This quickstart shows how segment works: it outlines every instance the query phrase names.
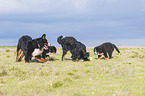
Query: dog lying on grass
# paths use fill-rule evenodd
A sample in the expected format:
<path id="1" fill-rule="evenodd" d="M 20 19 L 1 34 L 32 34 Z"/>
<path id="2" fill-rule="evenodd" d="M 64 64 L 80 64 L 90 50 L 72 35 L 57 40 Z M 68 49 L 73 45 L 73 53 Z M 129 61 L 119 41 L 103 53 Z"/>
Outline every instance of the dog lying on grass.
<path id="1" fill-rule="evenodd" d="M 114 50 L 114 47 L 119 54 L 120 56 L 120 52 L 118 48 L 113 44 L 109 42 L 105 42 L 107 43 L 103 43 L 103 44 L 98 46 L 94 48 L 94 54 L 97 55 L 98 55 L 98 59 L 100 59 L 103 54 L 105 58 L 105 59 L 109 59 L 112 58 L 112 54 Z M 107 54 L 108 54 L 108 55 L 107 56 Z"/>
<path id="2" fill-rule="evenodd" d="M 48 49 L 44 49 L 44 51 L 42 53 L 42 58 L 45 58 L 43 59 L 47 58 L 48 61 L 50 58 L 50 56 L 48 55 L 52 54 L 56 54 L 57 49 L 56 48 L 55 46 L 48 46 Z"/>
<path id="3" fill-rule="evenodd" d="M 36 61 L 37 60 L 40 62 L 46 62 L 45 59 L 41 58 L 39 58 L 41 59 L 37 58 L 37 55 L 41 54 L 43 51 L 43 49 L 47 49 L 45 50 L 49 49 L 47 47 L 48 43 L 46 38 L 44 37 L 47 35 L 43 34 L 42 37 L 36 39 L 32 39 L 31 37 L 27 35 L 23 36 L 19 39 L 17 47 L 17 51 L 16 62 L 17 62 L 21 61 L 24 56 L 25 56 L 25 62 L 28 63 L 29 63 L 33 55 L 34 56 L 36 57 Z M 22 51 L 22 55 L 21 53 Z"/>

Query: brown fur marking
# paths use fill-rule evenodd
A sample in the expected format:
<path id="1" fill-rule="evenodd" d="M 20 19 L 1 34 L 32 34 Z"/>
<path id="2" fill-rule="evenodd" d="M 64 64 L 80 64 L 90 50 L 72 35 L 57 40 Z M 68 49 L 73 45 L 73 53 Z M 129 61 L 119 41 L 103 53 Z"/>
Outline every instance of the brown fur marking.
<path id="1" fill-rule="evenodd" d="M 18 62 L 20 57 L 19 58 L 20 53 L 21 55 L 22 49 L 20 49 L 16 58 L 16 62 Z"/>

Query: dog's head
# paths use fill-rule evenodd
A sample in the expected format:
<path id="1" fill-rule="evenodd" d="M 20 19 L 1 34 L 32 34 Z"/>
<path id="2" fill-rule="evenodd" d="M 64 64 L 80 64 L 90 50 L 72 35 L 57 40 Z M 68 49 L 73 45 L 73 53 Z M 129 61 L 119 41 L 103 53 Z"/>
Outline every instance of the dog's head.
<path id="1" fill-rule="evenodd" d="M 48 46 L 48 49 L 46 50 L 44 49 L 46 53 L 51 53 L 56 54 L 56 50 L 57 50 L 55 46 Z"/>
<path id="2" fill-rule="evenodd" d="M 86 54 L 84 54 L 84 60 L 87 61 L 88 61 L 89 55 L 90 55 L 89 52 L 86 52 Z"/>
<path id="3" fill-rule="evenodd" d="M 57 47 L 51 46 L 51 50 L 50 51 L 51 53 L 56 54 L 56 48 Z"/>
<path id="4" fill-rule="evenodd" d="M 103 53 L 102 48 L 100 47 L 95 47 L 94 50 L 94 54 L 97 55 L 102 55 Z"/>
<path id="5" fill-rule="evenodd" d="M 46 49 L 47 51 L 48 47 L 48 43 L 46 37 L 45 39 L 46 35 L 47 34 L 43 34 L 42 37 L 36 39 L 38 46 L 40 49 Z"/>
<path id="6" fill-rule="evenodd" d="M 88 58 L 90 54 L 88 53 L 90 52 L 86 52 L 86 54 L 84 54 L 84 58 Z"/>
<path id="7" fill-rule="evenodd" d="M 75 56 L 79 59 L 82 59 L 86 61 L 88 60 L 90 54 L 88 53 L 90 52 L 86 52 L 84 53 L 81 51 L 80 53 Z"/>

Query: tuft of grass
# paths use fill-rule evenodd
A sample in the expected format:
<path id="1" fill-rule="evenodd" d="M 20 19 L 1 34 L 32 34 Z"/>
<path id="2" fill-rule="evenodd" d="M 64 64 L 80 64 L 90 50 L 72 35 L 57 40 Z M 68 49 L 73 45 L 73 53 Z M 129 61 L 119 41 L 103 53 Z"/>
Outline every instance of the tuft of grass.
<path id="1" fill-rule="evenodd" d="M 47 72 L 41 71 L 40 74 L 40 76 L 49 76 L 49 73 Z"/>
<path id="2" fill-rule="evenodd" d="M 10 55 L 5 56 L 8 58 L 10 58 Z"/>
<path id="3" fill-rule="evenodd" d="M 7 71 L 3 69 L 1 73 L 0 72 L 0 77 L 7 75 L 9 74 L 6 72 Z"/>
<path id="4" fill-rule="evenodd" d="M 14 71 L 19 70 L 19 68 L 14 66 L 8 69 L 10 71 Z"/>
<path id="5" fill-rule="evenodd" d="M 85 73 L 90 73 L 91 71 L 90 70 L 86 70 Z"/>
<path id="6" fill-rule="evenodd" d="M 72 79 L 71 79 L 67 77 L 67 78 L 64 79 L 65 83 L 67 81 L 68 82 L 72 82 Z"/>
<path id="7" fill-rule="evenodd" d="M 68 73 L 66 74 L 71 76 L 74 75 L 74 74 L 70 72 L 71 73 Z"/>
<path id="8" fill-rule="evenodd" d="M 25 77 L 27 73 L 27 72 L 19 70 L 15 72 L 14 76 L 17 77 Z"/>
<path id="9" fill-rule="evenodd" d="M 145 55 L 139 55 L 139 58 L 145 58 Z"/>
<path id="10" fill-rule="evenodd" d="M 137 55 L 132 55 L 134 56 L 130 56 L 130 58 L 137 58 L 139 56 Z"/>
<path id="11" fill-rule="evenodd" d="M 78 75 L 74 75 L 73 78 L 76 79 L 80 79 L 82 77 Z"/>
<path id="12" fill-rule="evenodd" d="M 54 82 L 52 85 L 53 88 L 57 88 L 62 86 L 63 84 L 63 82 L 61 81 L 56 81 L 58 82 Z"/>
<path id="13" fill-rule="evenodd" d="M 74 69 L 71 71 L 76 72 L 79 70 Z"/>
<path id="14" fill-rule="evenodd" d="M 94 66 L 94 64 L 87 63 L 85 64 L 84 65 L 84 66 L 89 67 L 90 66 Z"/>
<path id="15" fill-rule="evenodd" d="M 7 48 L 6 52 L 10 52 L 9 48 L 8 50 Z"/>
<path id="16" fill-rule="evenodd" d="M 58 72 L 55 72 L 56 77 L 57 76 L 60 75 L 60 72 L 56 71 Z"/>

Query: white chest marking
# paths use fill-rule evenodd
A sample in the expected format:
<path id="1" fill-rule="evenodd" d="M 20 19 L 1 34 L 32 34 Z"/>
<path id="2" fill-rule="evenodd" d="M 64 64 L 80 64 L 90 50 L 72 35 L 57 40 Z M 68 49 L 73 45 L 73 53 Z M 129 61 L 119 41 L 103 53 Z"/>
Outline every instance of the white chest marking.
<path id="1" fill-rule="evenodd" d="M 40 49 L 34 49 L 33 53 L 31 54 L 34 56 L 40 55 L 42 52 Z"/>

